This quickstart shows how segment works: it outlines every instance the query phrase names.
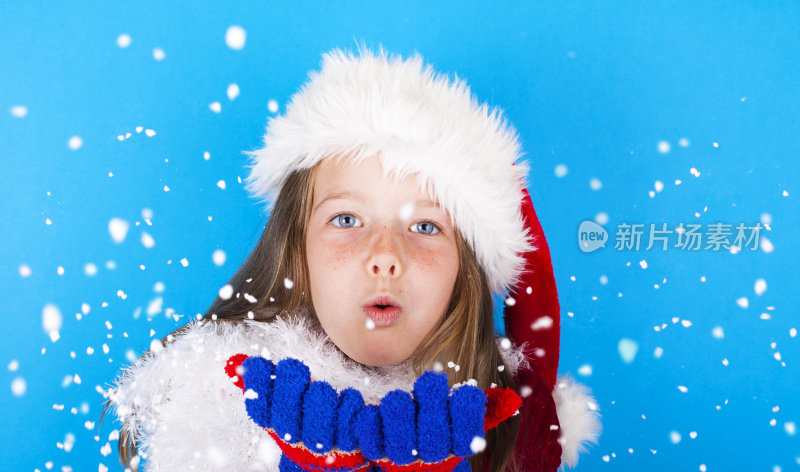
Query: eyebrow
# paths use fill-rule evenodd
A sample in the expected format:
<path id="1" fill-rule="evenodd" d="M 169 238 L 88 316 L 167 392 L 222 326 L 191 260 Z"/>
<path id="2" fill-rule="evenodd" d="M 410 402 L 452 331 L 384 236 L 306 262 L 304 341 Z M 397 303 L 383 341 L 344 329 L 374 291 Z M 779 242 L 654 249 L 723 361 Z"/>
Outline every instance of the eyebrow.
<path id="1" fill-rule="evenodd" d="M 326 197 L 313 209 L 312 214 L 316 212 L 323 204 L 330 200 L 339 199 L 343 199 L 349 197 L 353 197 L 358 200 L 363 201 L 365 200 L 365 196 L 360 193 L 356 192 L 348 192 L 339 192 L 331 194 Z M 420 199 L 415 202 L 418 206 L 425 207 L 438 208 L 438 206 L 433 202 L 429 200 L 425 199 Z"/>

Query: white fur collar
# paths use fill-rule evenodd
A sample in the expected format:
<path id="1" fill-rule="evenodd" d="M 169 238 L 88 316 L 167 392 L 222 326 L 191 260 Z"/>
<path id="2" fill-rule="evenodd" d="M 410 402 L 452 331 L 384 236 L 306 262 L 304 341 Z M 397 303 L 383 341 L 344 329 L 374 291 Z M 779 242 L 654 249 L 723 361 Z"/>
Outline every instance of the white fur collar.
<path id="1" fill-rule="evenodd" d="M 287 357 L 298 358 L 308 365 L 313 380 L 325 380 L 338 390 L 356 385 L 367 403 L 375 404 L 392 389 L 411 390 L 416 377 L 409 363 L 389 368 L 368 369 L 350 360 L 339 351 L 326 335 L 299 316 L 291 316 L 266 323 L 258 321 L 203 323 L 196 322 L 163 349 L 149 354 L 142 360 L 124 370 L 107 393 L 122 424 L 121 429 L 130 432 L 140 443 L 140 455 L 147 460 L 146 471 L 198 470 L 277 471 L 280 451 L 270 437 L 246 415 L 240 390 L 233 385 L 221 366 L 233 354 L 261 355 L 275 362 Z M 584 386 L 562 377 L 557 384 L 554 395 L 562 431 L 562 462 L 574 466 L 586 440 L 596 442 L 600 427 L 594 402 Z M 526 362 L 520 347 L 499 349 L 512 376 Z"/>

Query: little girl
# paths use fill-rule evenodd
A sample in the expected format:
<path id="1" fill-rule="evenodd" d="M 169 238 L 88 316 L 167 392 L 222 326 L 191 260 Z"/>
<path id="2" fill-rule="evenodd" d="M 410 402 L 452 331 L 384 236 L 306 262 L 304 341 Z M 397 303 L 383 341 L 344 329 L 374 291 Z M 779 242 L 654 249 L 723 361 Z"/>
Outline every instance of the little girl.
<path id="1" fill-rule="evenodd" d="M 142 463 L 148 471 L 207 470 L 246 471 L 332 470 L 555 471 L 562 463 L 573 467 L 587 442 L 596 442 L 600 429 L 598 410 L 587 389 L 566 376 L 556 380 L 559 350 L 559 308 L 548 248 L 524 184 L 528 168 L 522 161 L 517 135 L 498 111 L 479 104 L 463 81 L 435 73 L 418 55 L 405 59 L 360 47 L 355 55 L 335 49 L 323 55 L 322 66 L 292 98 L 284 115 L 269 119 L 262 149 L 253 152 L 247 190 L 268 203 L 270 218 L 257 245 L 202 318 L 175 331 L 121 374 L 107 396 L 122 423 L 119 441 L 120 461 L 135 470 Z M 456 392 L 470 388 L 488 393 L 477 406 L 493 411 L 504 403 L 488 392 L 511 391 L 522 403 L 512 416 L 486 431 L 484 441 L 473 442 L 463 459 L 433 460 L 425 451 L 440 440 L 422 431 L 430 415 L 444 414 L 446 440 L 461 433 L 466 420 L 455 412 Z M 310 407 L 312 392 L 306 395 L 305 417 L 338 415 L 337 426 L 327 426 L 337 439 L 330 447 L 309 439 L 320 431 L 304 422 L 303 441 L 268 426 L 251 407 L 274 381 L 275 394 L 265 411 L 300 421 L 302 396 L 311 381 L 335 401 L 328 407 Z M 446 379 L 443 408 L 430 408 L 417 389 L 435 373 Z M 410 428 L 384 415 L 391 396 L 411 401 Z M 403 440 L 414 447 L 404 464 L 390 456 L 392 428 L 410 432 Z M 495 336 L 492 294 L 503 295 L 506 337 Z M 278 393 L 292 378 L 305 378 L 294 405 Z M 360 401 L 346 421 L 343 416 L 345 397 Z M 345 431 L 355 427 L 360 438 L 346 447 Z M 376 412 L 375 430 L 363 429 L 369 412 Z M 363 461 L 345 468 L 342 457 Z M 257 365 L 268 369 L 253 382 Z"/>

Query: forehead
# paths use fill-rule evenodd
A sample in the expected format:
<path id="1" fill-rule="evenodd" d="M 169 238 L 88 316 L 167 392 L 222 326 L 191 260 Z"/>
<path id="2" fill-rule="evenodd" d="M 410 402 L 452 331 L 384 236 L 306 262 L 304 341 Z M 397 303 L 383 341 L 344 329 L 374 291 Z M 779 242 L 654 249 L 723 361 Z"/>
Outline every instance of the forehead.
<path id="1" fill-rule="evenodd" d="M 320 162 L 316 175 L 314 185 L 314 200 L 318 205 L 323 199 L 336 198 L 350 198 L 358 200 L 383 199 L 399 199 L 412 200 L 421 206 L 441 208 L 430 196 L 423 186 L 418 175 L 407 175 L 402 178 L 386 173 L 377 155 L 356 161 L 340 158 L 327 158 Z"/>

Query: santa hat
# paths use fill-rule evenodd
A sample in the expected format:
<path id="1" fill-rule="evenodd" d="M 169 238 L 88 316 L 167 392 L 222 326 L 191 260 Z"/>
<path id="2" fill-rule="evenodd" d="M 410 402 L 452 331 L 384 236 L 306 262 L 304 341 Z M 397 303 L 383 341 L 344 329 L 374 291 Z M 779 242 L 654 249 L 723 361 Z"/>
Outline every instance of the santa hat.
<path id="1" fill-rule="evenodd" d="M 292 96 L 284 114 L 269 119 L 262 148 L 248 153 L 252 161 L 246 182 L 248 190 L 271 207 L 289 174 L 296 170 L 312 167 L 326 157 L 336 154 L 355 162 L 379 153 L 385 174 L 398 176 L 415 175 L 419 183 L 448 213 L 474 252 L 493 292 L 508 297 L 505 316 L 507 336 L 516 343 L 528 342 L 544 383 L 552 390 L 556 379 L 559 339 L 559 308 L 548 248 L 525 185 L 528 168 L 521 158 L 521 149 L 516 130 L 507 123 L 500 110 L 478 102 L 464 81 L 439 74 L 417 54 L 405 59 L 387 54 L 382 47 L 377 55 L 361 45 L 356 55 L 336 49 L 323 54 L 321 70 L 309 72 L 310 80 Z"/>

